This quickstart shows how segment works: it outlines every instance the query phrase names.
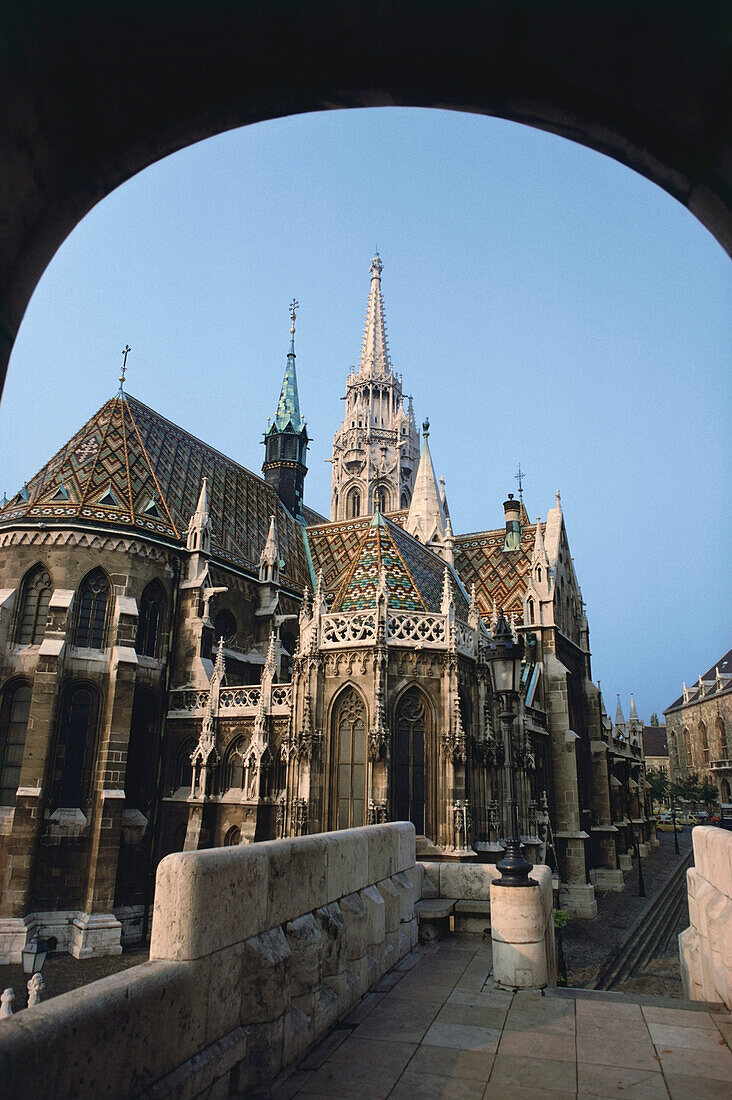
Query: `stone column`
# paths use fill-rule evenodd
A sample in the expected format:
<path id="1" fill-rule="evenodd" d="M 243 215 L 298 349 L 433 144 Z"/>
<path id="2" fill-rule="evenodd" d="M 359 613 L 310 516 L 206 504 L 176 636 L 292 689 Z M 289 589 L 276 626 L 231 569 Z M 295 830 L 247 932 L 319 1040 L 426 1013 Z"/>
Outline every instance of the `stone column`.
<path id="1" fill-rule="evenodd" d="M 26 942 L 28 926 L 27 917 L 32 901 L 32 885 L 38 848 L 43 828 L 44 809 L 48 798 L 49 764 L 53 741 L 56 695 L 63 667 L 68 611 L 74 594 L 72 590 L 56 589 L 51 596 L 45 637 L 40 647 L 33 685 L 24 752 L 10 835 L 7 842 L 7 859 L 4 871 L 4 886 L 0 898 L 0 962 L 20 962 L 22 949 Z"/>
<path id="2" fill-rule="evenodd" d="M 578 735 L 569 728 L 569 704 L 566 678 L 569 673 L 552 652 L 548 651 L 544 654 L 546 675 L 546 693 L 548 704 L 548 715 L 551 733 L 555 799 L 555 840 L 560 841 L 562 884 L 560 888 L 560 899 L 563 907 L 576 916 L 591 919 L 597 914 L 597 905 L 594 895 L 594 887 L 587 879 L 585 843 L 589 838 L 581 825 L 577 763 L 575 744 Z"/>
<path id="3" fill-rule="evenodd" d="M 78 958 L 92 957 L 121 953 L 121 926 L 113 912 L 117 867 L 121 837 L 122 816 L 125 804 L 125 778 L 138 659 L 132 644 L 137 617 L 135 601 L 126 597 L 118 597 L 117 645 L 113 646 L 110 661 L 109 696 L 99 755 L 91 819 L 89 861 L 84 909 L 74 921 L 70 953 Z"/>
<path id="4" fill-rule="evenodd" d="M 552 905 L 551 874 L 547 866 L 533 868 L 532 877 L 534 884 L 527 887 L 500 886 L 494 881 L 490 885 L 491 930 L 493 953 L 493 978 L 499 986 L 510 989 L 542 989 L 556 984 L 556 967 Z"/>

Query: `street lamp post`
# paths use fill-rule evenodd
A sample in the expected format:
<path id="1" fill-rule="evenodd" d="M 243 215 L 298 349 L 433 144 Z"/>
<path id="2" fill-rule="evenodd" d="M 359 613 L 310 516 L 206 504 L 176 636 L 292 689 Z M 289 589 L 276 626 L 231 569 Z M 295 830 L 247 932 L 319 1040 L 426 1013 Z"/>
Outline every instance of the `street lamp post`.
<path id="1" fill-rule="evenodd" d="M 506 838 L 506 852 L 496 866 L 502 875 L 494 885 L 518 887 L 536 886 L 536 882 L 528 877 L 533 865 L 522 854 L 519 833 L 518 806 L 512 736 L 512 728 L 516 715 L 511 708 L 517 698 L 520 681 L 523 646 L 513 640 L 512 632 L 502 613 L 495 628 L 490 655 L 494 690 L 501 700 L 504 709 L 500 715 L 504 745 L 504 766 L 506 778 L 506 800 L 509 810 L 509 822 L 510 836 Z"/>
<path id="2" fill-rule="evenodd" d="M 646 897 L 642 866 L 642 861 L 640 851 L 640 828 L 635 826 L 634 833 L 636 853 L 638 864 L 638 892 L 640 897 Z"/>
<path id="3" fill-rule="evenodd" d="M 670 796 L 673 830 L 674 840 L 675 854 L 679 855 L 679 847 L 676 823 L 676 813 L 673 793 L 671 791 Z"/>

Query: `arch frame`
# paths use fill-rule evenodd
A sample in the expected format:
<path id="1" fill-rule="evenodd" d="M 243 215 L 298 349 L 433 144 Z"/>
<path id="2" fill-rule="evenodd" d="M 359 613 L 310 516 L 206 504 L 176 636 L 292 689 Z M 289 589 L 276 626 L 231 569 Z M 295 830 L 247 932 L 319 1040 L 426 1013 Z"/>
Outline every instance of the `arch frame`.
<path id="1" fill-rule="evenodd" d="M 632 4 L 617 0 L 595 5 L 552 0 L 489 4 L 482 0 L 438 0 L 420 5 L 417 18 L 413 4 L 326 0 L 241 0 L 211 0 L 210 5 L 171 5 L 164 0 L 132 0 L 105 8 L 104 20 L 89 19 L 86 5 L 69 0 L 38 0 L 33 4 L 6 5 L 3 14 L 4 125 L 0 140 L 5 185 L 0 265 L 0 383 L 28 301 L 47 264 L 67 235 L 102 198 L 150 164 L 197 141 L 250 123 L 325 109 L 388 106 L 443 108 L 500 117 L 563 136 L 616 159 L 654 182 L 683 203 L 732 254 L 732 115 L 729 80 L 732 69 L 732 12 L 726 0 L 646 0 Z"/>
<path id="2" fill-rule="evenodd" d="M 370 776 L 371 766 L 368 756 L 368 732 L 370 725 L 370 707 L 364 691 L 357 685 L 349 681 L 339 686 L 329 702 L 326 713 L 326 721 L 325 728 L 329 731 L 326 743 L 326 755 L 324 773 L 328 778 L 324 791 L 323 821 L 328 823 L 327 828 L 331 830 L 337 830 L 338 800 L 338 781 L 339 751 L 338 734 L 334 724 L 344 697 L 352 690 L 364 707 L 364 727 L 366 762 L 365 794 L 366 800 L 365 810 L 368 810 L 368 794 L 370 787 Z"/>
<path id="3" fill-rule="evenodd" d="M 424 740 L 425 796 L 425 834 L 436 841 L 439 828 L 439 793 L 440 773 L 437 725 L 438 709 L 426 689 L 417 680 L 407 680 L 399 686 L 391 701 L 389 710 L 392 735 L 392 756 L 389 769 L 389 812 L 392 819 L 395 815 L 396 786 L 395 781 L 396 757 L 397 718 L 401 702 L 408 693 L 413 690 L 419 694 L 425 707 L 426 718 Z"/>

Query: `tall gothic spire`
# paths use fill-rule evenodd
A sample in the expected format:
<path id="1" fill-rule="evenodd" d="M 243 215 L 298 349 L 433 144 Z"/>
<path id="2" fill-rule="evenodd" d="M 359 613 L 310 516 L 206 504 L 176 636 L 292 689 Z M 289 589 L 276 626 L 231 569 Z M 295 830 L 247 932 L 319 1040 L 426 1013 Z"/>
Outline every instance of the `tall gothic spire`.
<path id="1" fill-rule="evenodd" d="M 371 281 L 365 326 L 360 358 L 360 373 L 375 376 L 385 375 L 391 373 L 391 369 L 381 290 L 381 274 L 383 266 L 377 251 L 372 261 L 370 271 Z"/>

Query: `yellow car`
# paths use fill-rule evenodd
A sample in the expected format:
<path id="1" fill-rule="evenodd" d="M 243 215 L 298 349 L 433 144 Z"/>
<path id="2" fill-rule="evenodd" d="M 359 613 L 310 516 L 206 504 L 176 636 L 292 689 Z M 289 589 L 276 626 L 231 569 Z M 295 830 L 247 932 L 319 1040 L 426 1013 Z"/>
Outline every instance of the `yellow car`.
<path id="1" fill-rule="evenodd" d="M 673 832 L 674 828 L 673 819 L 671 814 L 663 814 L 658 820 L 656 824 L 657 831 L 664 832 Z M 676 817 L 676 830 L 680 831 L 685 823 L 681 816 L 677 814 Z"/>

